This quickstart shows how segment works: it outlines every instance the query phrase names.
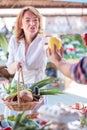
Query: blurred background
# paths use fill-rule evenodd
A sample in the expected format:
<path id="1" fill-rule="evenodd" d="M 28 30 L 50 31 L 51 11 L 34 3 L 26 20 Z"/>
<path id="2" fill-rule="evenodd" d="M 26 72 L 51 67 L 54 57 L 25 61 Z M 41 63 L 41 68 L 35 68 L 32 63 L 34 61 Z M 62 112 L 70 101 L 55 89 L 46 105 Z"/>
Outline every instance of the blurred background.
<path id="1" fill-rule="evenodd" d="M 86 52 L 86 48 L 82 39 L 82 35 L 86 32 L 87 32 L 87 2 L 84 0 L 77 0 L 79 1 L 73 0 L 1 0 L 0 3 L 0 59 L 4 59 L 5 57 L 1 56 L 4 54 L 1 51 L 3 50 L 5 54 L 7 53 L 7 49 L 9 41 L 10 38 L 13 33 L 14 26 L 15 20 L 16 17 L 21 8 L 25 6 L 33 6 L 37 8 L 43 16 L 44 25 L 43 23 L 44 32 L 46 36 L 57 36 L 61 37 L 63 45 L 64 45 L 64 57 L 68 59 L 69 58 L 78 58 L 83 56 Z M 2 43 L 4 39 L 4 43 L 2 45 Z M 2 37 L 4 38 L 1 38 Z"/>
<path id="2" fill-rule="evenodd" d="M 87 49 L 84 43 L 83 38 L 84 33 L 86 33 L 87 31 L 87 0 L 0 0 L 0 67 L 4 66 L 7 60 L 8 56 L 8 46 L 10 37 L 13 35 L 14 25 L 16 17 L 22 7 L 29 6 L 33 6 L 37 8 L 43 16 L 43 27 L 45 36 L 53 36 L 60 37 L 62 41 L 62 43 L 64 47 L 64 58 L 73 63 L 76 62 L 82 57 L 87 54 Z M 87 102 L 87 94 L 84 94 L 87 89 L 87 87 L 85 86 L 79 85 L 74 82 L 66 77 L 61 73 L 56 68 L 53 64 L 48 61 L 46 71 L 47 76 L 52 76 L 60 78 L 60 84 L 56 83 L 53 84 L 51 85 L 59 88 L 60 87 L 70 94 L 61 96 L 55 98 L 55 95 L 53 98 L 49 96 L 49 103 L 54 103 L 59 101 L 69 105 L 72 103 L 73 104 L 77 101 Z M 1 72 L 0 79 L 0 87 L 2 87 L 3 81 L 3 79 L 2 81 L 3 76 Z M 69 85 L 69 89 L 68 87 Z M 1 105 L 0 107 L 1 109 Z"/>
<path id="3" fill-rule="evenodd" d="M 85 45 L 84 46 L 83 36 L 87 31 L 87 1 L 85 0 L 42 0 L 0 0 L 0 66 L 2 66 L 6 63 L 8 55 L 8 53 L 7 51 L 10 37 L 13 35 L 14 26 L 16 17 L 22 7 L 29 6 L 33 6 L 37 8 L 39 12 L 43 15 L 43 27 L 45 36 L 56 36 L 61 38 L 63 46 L 64 46 L 64 58 L 70 61 L 71 62 L 75 61 L 75 62 L 87 53 L 87 49 Z M 46 70 L 46 74 L 49 76 L 57 76 L 61 75 L 62 78 L 63 76 L 64 75 L 54 70 L 56 69 L 54 65 L 48 61 L 47 67 Z"/>

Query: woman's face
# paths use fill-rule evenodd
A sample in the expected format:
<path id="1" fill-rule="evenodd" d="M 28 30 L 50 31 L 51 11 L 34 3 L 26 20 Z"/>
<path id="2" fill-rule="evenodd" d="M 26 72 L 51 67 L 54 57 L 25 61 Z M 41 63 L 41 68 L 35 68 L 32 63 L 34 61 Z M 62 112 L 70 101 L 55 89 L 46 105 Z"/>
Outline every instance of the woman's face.
<path id="1" fill-rule="evenodd" d="M 38 17 L 36 15 L 29 11 L 26 11 L 24 14 L 23 18 L 22 19 L 22 28 L 24 31 L 24 33 L 27 33 L 34 36 L 35 35 L 36 35 L 39 29 L 40 24 L 39 21 Z"/>

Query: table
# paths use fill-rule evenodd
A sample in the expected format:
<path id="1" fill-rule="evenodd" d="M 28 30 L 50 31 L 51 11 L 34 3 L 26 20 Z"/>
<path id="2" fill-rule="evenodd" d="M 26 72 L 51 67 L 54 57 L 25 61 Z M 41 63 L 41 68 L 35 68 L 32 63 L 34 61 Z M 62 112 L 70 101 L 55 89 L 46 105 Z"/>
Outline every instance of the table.
<path id="1" fill-rule="evenodd" d="M 65 94 L 62 94 L 54 96 L 55 95 L 51 96 L 52 95 L 47 96 L 47 103 L 48 105 L 52 105 L 56 104 L 60 102 L 64 103 L 66 105 L 70 106 L 76 103 L 76 102 L 80 102 L 85 103 L 87 102 L 87 86 L 85 85 L 81 85 L 77 84 L 74 82 L 72 82 L 71 85 L 64 90 L 63 89 L 64 93 Z M 0 105 L 0 113 L 4 113 L 4 106 L 1 102 Z"/>

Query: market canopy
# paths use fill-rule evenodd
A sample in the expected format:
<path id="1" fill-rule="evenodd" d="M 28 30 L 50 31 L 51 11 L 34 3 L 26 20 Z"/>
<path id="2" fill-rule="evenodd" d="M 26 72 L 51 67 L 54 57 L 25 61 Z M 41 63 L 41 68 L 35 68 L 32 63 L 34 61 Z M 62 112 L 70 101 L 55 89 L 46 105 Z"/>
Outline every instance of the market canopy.
<path id="1" fill-rule="evenodd" d="M 75 0 L 0 0 L 0 8 L 20 8 L 26 6 L 31 6 L 29 5 L 39 8 L 87 8 L 87 1 L 85 0 L 77 0 L 79 1 Z"/>
<path id="2" fill-rule="evenodd" d="M 87 0 L 54 0 L 57 1 L 61 1 L 70 2 L 83 3 L 87 3 Z"/>

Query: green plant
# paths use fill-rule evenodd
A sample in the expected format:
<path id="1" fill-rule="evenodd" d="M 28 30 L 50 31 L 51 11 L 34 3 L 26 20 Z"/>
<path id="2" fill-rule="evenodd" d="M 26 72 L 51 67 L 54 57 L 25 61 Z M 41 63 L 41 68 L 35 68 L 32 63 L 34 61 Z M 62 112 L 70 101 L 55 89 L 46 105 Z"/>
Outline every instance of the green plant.
<path id="1" fill-rule="evenodd" d="M 0 34 L 0 46 L 5 54 L 7 53 L 8 44 L 6 38 L 7 37 L 3 34 Z"/>
<path id="2" fill-rule="evenodd" d="M 28 119 L 30 118 L 26 116 L 24 112 L 19 114 L 18 115 L 15 119 L 15 124 L 14 122 L 13 130 L 49 130 L 44 128 L 46 128 L 46 127 L 50 125 L 50 123 L 43 126 L 42 126 L 35 121 L 30 119 Z"/>
<path id="3" fill-rule="evenodd" d="M 80 120 L 81 124 L 81 128 L 87 127 L 87 118 L 84 116 L 82 116 Z"/>
<path id="4" fill-rule="evenodd" d="M 33 95 L 33 90 L 37 85 L 40 90 L 40 95 L 50 95 L 61 94 L 63 93 L 59 90 L 55 88 L 48 88 L 50 89 L 43 88 L 44 86 L 52 83 L 58 81 L 58 79 L 53 77 L 47 77 L 47 78 L 42 80 L 38 82 L 33 84 L 28 90 L 32 92 Z M 5 86 L 3 86 L 5 90 L 6 93 L 4 97 L 3 96 L 4 100 L 13 98 L 13 97 L 17 96 L 17 81 L 15 81 L 12 85 L 11 83 L 7 89 Z M 20 90 L 23 90 L 24 88 L 23 83 L 21 83 L 20 86 Z"/>

